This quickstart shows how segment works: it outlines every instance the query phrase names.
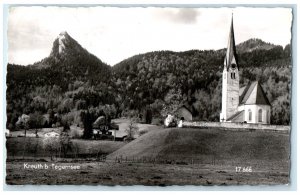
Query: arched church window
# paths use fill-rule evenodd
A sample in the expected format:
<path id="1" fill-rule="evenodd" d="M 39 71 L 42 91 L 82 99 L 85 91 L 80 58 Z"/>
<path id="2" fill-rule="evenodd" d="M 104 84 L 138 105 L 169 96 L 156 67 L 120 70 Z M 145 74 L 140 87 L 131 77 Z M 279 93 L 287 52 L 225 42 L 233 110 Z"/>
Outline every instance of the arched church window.
<path id="1" fill-rule="evenodd" d="M 235 72 L 231 72 L 231 79 L 235 79 Z"/>
<path id="2" fill-rule="evenodd" d="M 250 108 L 248 111 L 248 117 L 249 121 L 252 121 L 252 112 Z"/>
<path id="3" fill-rule="evenodd" d="M 262 109 L 259 109 L 258 114 L 258 122 L 262 122 Z"/>

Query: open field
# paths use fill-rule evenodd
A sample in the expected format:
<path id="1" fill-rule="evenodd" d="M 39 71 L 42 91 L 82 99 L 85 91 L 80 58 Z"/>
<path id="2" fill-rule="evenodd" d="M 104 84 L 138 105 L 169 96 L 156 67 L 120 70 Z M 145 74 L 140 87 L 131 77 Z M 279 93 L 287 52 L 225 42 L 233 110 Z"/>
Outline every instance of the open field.
<path id="1" fill-rule="evenodd" d="M 168 164 L 136 163 L 95 162 L 90 162 L 80 163 L 76 162 L 68 163 L 53 163 L 60 166 L 69 165 L 76 165 L 80 166 L 80 170 L 57 170 L 52 168 L 51 162 L 47 163 L 49 168 L 48 170 L 42 169 L 36 170 L 28 169 L 24 169 L 24 163 L 33 164 L 45 164 L 45 162 L 7 162 L 7 175 L 6 180 L 7 184 L 14 184 L 18 185 L 23 184 L 71 184 L 80 185 L 84 184 L 89 185 L 158 185 L 162 186 L 169 185 L 238 185 L 246 184 L 250 185 L 287 184 L 289 181 L 289 174 L 287 170 L 282 168 L 277 169 L 256 167 L 252 167 L 253 172 L 236 172 L 236 166 L 201 164 L 186 165 Z"/>
<path id="2" fill-rule="evenodd" d="M 122 137 L 127 135 L 126 131 L 129 127 L 130 121 L 130 119 L 126 118 L 119 118 L 117 119 L 113 119 L 112 122 L 113 122 L 119 126 L 119 130 L 117 131 L 116 132 L 116 137 Z M 135 124 L 138 130 L 137 134 L 134 135 L 135 139 L 136 138 L 139 136 L 140 132 L 149 132 L 149 131 L 161 129 L 162 128 L 156 125 L 148 124 L 137 123 Z"/>
<path id="3" fill-rule="evenodd" d="M 225 131 L 211 128 L 205 129 L 173 128 L 175 129 L 156 129 L 145 134 L 130 143 L 116 142 L 108 142 L 111 143 L 124 143 L 122 145 L 106 147 L 111 149 L 105 153 L 109 154 L 105 161 L 87 158 L 76 159 L 70 158 L 52 161 L 48 158 L 25 159 L 15 158 L 8 159 L 6 166 L 7 173 L 6 182 L 9 184 L 68 184 L 107 185 L 158 185 L 162 186 L 169 185 L 228 185 L 245 184 L 249 185 L 268 184 L 289 184 L 290 150 L 289 134 L 274 132 L 252 131 Z M 93 150 L 88 148 L 101 148 L 100 142 L 94 141 L 81 143 L 82 150 L 88 153 Z M 70 165 L 77 165 L 81 167 L 77 170 L 60 170 L 52 169 L 52 164 L 61 166 Z M 46 163 L 50 169 L 29 169 L 24 167 L 24 163 L 35 165 L 39 164 L 43 165 Z M 237 171 L 237 167 L 241 167 L 241 170 Z M 103 142 L 103 146 L 109 143 Z"/>
<path id="4" fill-rule="evenodd" d="M 24 156 L 27 157 L 50 157 L 50 151 L 44 149 L 43 144 L 43 138 L 25 137 L 27 138 L 21 137 L 8 138 L 6 143 L 7 153 L 8 159 L 12 159 L 16 158 L 17 159 Z M 75 154 L 78 157 L 95 157 L 101 155 L 106 155 L 111 153 L 120 148 L 126 144 L 125 142 L 119 142 L 99 140 L 91 140 L 75 139 L 71 139 L 72 142 L 70 148 L 67 153 L 68 156 L 74 158 Z"/>
<path id="5" fill-rule="evenodd" d="M 230 131 L 211 128 L 205 129 L 173 128 L 175 129 L 164 129 L 157 131 L 152 131 L 131 142 L 109 155 L 107 159 L 114 159 L 121 156 L 129 158 L 136 157 L 143 158 L 141 157 L 152 158 L 180 161 L 197 161 L 200 163 L 209 163 L 212 159 L 221 163 L 223 162 L 227 164 L 231 162 L 235 163 L 252 164 L 271 163 L 288 168 L 289 166 L 290 147 L 289 140 L 289 134 L 283 133 L 256 131 Z"/>

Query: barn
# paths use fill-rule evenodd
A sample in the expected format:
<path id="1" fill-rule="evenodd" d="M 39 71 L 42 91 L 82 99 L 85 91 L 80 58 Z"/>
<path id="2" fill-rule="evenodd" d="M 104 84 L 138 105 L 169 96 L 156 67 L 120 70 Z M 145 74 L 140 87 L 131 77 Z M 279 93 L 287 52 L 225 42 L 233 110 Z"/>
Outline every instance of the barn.
<path id="1" fill-rule="evenodd" d="M 193 114 L 192 110 L 185 105 L 180 106 L 176 111 L 175 114 L 178 118 L 182 118 L 183 116 L 184 120 L 191 121 L 193 120 Z"/>

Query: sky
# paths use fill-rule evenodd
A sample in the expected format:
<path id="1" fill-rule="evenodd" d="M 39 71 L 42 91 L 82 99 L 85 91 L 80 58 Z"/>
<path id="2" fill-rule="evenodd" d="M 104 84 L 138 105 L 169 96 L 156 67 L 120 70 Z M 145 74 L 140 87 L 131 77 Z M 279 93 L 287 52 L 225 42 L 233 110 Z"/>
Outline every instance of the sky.
<path id="1" fill-rule="evenodd" d="M 31 64 L 49 56 L 54 41 L 58 36 L 60 32 L 65 31 L 91 53 L 95 55 L 104 62 L 110 65 L 114 65 L 119 62 L 134 55 L 147 52 L 161 50 L 184 51 L 194 49 L 204 50 L 209 49 L 219 49 L 227 47 L 228 36 L 232 12 L 233 14 L 236 45 L 251 38 L 258 38 L 271 43 L 284 46 L 291 42 L 291 33 L 292 11 L 290 8 L 247 8 L 243 7 L 233 8 L 167 8 L 149 7 L 145 8 L 139 7 L 126 8 L 110 7 L 81 7 L 29 6 L 19 6 L 9 8 L 7 32 L 8 50 L 8 62 L 23 65 Z"/>

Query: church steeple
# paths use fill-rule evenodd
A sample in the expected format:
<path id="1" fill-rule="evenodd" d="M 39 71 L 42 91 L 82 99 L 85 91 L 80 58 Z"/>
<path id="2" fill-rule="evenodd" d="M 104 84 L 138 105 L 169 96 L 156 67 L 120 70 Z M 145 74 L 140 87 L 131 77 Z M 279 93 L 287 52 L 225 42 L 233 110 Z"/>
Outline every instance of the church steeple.
<path id="1" fill-rule="evenodd" d="M 233 18 L 232 16 L 229 36 L 227 50 L 226 56 L 225 56 L 223 73 L 222 82 L 222 111 L 220 114 L 220 121 L 222 122 L 226 122 L 229 118 L 233 116 L 238 112 L 239 100 L 239 71 L 238 67 L 236 50 L 233 23 Z"/>
<path id="2" fill-rule="evenodd" d="M 232 14 L 230 30 L 229 34 L 227 50 L 226 56 L 224 61 L 224 65 L 227 69 L 228 71 L 229 67 L 235 68 L 238 67 L 237 57 L 235 43 L 234 31 L 233 22 L 233 16 Z"/>

